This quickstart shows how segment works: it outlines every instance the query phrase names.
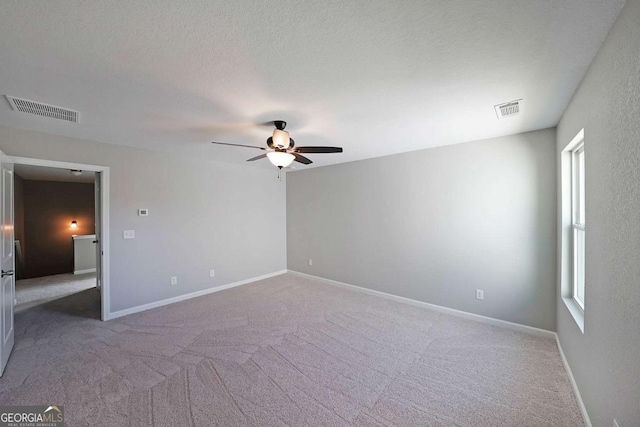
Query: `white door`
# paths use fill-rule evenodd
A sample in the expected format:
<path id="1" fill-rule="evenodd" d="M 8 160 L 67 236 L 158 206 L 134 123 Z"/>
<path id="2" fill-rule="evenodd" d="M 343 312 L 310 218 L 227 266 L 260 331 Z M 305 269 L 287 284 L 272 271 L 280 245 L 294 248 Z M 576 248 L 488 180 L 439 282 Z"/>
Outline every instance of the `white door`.
<path id="1" fill-rule="evenodd" d="M 96 171 L 95 176 L 94 186 L 95 192 L 95 199 L 94 203 L 95 207 L 95 233 L 96 238 L 94 242 L 96 251 L 96 285 L 102 296 L 102 243 L 101 220 L 101 173 Z"/>
<path id="2" fill-rule="evenodd" d="M 1 334 L 0 345 L 0 375 L 3 373 L 14 345 L 14 312 L 15 290 L 14 263 L 14 224 L 13 201 L 13 163 L 9 157 L 0 151 L 1 176 L 0 191 L 1 205 L 0 212 L 2 224 L 0 237 L 1 253 L 0 304 L 0 330 Z"/>

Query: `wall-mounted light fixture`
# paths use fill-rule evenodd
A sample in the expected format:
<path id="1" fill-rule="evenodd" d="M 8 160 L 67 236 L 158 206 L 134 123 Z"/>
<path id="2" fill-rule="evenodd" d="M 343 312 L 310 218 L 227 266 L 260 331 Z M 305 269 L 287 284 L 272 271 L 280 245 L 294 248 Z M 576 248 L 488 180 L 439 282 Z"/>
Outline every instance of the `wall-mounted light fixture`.
<path id="1" fill-rule="evenodd" d="M 77 221 L 75 220 L 74 219 L 71 223 L 71 228 L 77 228 L 78 224 L 77 226 Z"/>

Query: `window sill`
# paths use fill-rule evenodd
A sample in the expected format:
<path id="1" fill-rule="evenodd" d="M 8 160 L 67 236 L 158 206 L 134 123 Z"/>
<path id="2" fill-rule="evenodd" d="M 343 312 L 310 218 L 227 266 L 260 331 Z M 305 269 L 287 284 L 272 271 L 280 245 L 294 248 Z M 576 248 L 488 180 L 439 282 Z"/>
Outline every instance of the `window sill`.
<path id="1" fill-rule="evenodd" d="M 569 311 L 576 323 L 582 333 L 584 334 L 584 313 L 578 305 L 572 298 L 568 297 L 561 297 L 565 305 Z"/>

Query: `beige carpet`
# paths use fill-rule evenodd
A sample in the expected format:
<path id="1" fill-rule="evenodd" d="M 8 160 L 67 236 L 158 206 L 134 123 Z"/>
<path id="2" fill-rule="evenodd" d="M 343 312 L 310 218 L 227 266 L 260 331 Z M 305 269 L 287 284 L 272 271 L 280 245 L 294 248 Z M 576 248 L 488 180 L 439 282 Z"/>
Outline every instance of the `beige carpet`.
<path id="1" fill-rule="evenodd" d="M 97 320 L 100 307 L 95 288 L 22 312 L 16 318 L 16 346 L 0 386 L 0 405 L 53 404 L 64 405 L 69 426 L 391 426 L 579 426 L 583 424 L 554 341 L 462 319 L 290 275 L 284 275 L 104 323 Z"/>
<path id="2" fill-rule="evenodd" d="M 90 273 L 75 275 L 70 273 L 20 280 L 16 281 L 15 287 L 17 304 L 15 308 L 16 312 L 79 292 L 96 286 L 96 273 Z"/>

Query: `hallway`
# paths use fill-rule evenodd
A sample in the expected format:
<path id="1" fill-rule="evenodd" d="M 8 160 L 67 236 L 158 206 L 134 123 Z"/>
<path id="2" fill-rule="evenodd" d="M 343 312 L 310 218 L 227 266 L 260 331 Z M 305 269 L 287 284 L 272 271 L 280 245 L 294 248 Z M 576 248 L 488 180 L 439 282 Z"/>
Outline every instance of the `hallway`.
<path id="1" fill-rule="evenodd" d="M 16 296 L 17 304 L 15 307 L 15 312 L 19 312 L 29 308 L 68 296 L 96 286 L 96 273 L 91 273 L 75 275 L 70 273 L 20 280 L 16 281 Z"/>

